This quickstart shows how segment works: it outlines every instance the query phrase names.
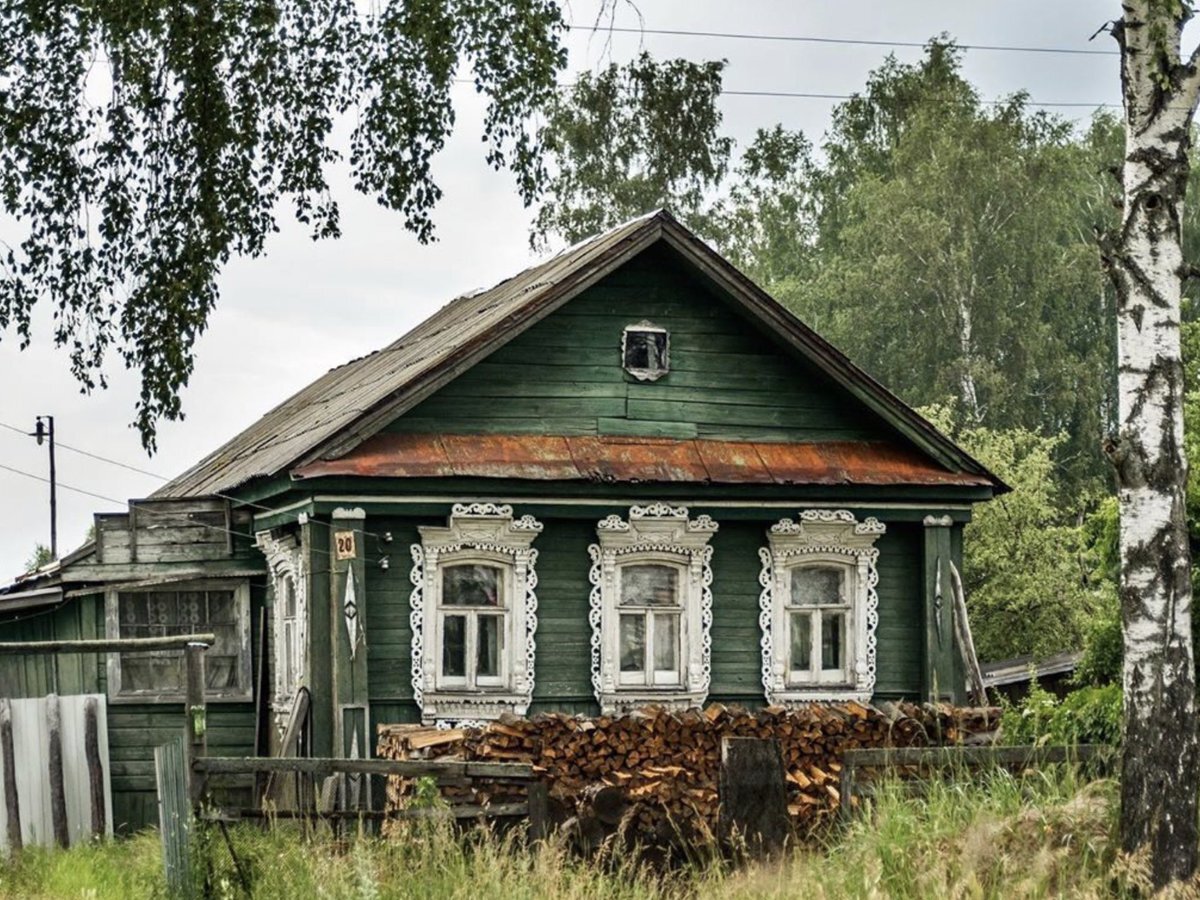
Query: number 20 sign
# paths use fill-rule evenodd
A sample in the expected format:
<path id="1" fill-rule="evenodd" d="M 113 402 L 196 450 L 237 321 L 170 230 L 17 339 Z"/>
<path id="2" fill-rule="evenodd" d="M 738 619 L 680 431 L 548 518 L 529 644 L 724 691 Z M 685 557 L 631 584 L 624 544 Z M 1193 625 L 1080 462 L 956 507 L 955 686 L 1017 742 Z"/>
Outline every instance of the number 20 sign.
<path id="1" fill-rule="evenodd" d="M 341 531 L 334 534 L 336 558 L 340 560 L 352 559 L 356 557 L 355 535 L 353 531 Z"/>

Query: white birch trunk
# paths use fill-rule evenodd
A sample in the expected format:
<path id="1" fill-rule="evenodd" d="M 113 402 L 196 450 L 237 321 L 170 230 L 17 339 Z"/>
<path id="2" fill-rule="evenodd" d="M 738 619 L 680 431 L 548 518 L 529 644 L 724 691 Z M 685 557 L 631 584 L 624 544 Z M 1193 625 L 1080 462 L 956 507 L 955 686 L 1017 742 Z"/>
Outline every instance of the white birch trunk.
<path id="1" fill-rule="evenodd" d="M 1149 847 L 1152 876 L 1157 885 L 1190 877 L 1196 868 L 1198 768 L 1192 638 L 1190 560 L 1185 513 L 1186 464 L 1183 441 L 1183 371 L 1180 353 L 1181 221 L 1188 166 L 1188 143 L 1197 82 L 1195 62 L 1179 63 L 1179 41 L 1185 14 L 1163 0 L 1126 0 L 1123 20 L 1112 29 L 1121 47 L 1127 140 L 1123 174 L 1124 204 L 1121 231 L 1102 240 L 1104 260 L 1117 292 L 1118 364 L 1118 433 L 1105 444 L 1116 471 L 1120 505 L 1121 601 L 1124 636 L 1124 740 L 1121 800 L 1122 845 L 1127 852 Z"/>

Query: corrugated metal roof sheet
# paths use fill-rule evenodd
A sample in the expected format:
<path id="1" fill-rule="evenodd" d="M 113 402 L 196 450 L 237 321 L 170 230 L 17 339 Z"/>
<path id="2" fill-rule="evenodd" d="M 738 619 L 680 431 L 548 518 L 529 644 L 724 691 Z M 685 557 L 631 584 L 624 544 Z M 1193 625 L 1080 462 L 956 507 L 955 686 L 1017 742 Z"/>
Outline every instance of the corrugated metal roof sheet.
<path id="1" fill-rule="evenodd" d="M 334 475 L 410 478 L 447 476 L 630 483 L 635 482 L 674 482 L 748 484 L 986 486 L 992 483 L 983 475 L 948 471 L 915 450 L 880 442 L 769 443 L 617 436 L 377 434 L 340 459 L 315 461 L 292 471 L 292 476 L 299 479 Z"/>
<path id="2" fill-rule="evenodd" d="M 155 498 L 222 494 L 257 477 L 275 475 L 320 459 L 337 459 L 380 431 L 384 425 L 656 241 L 662 239 L 784 340 L 817 364 L 876 413 L 948 471 L 973 473 L 1000 492 L 1008 488 L 990 472 L 770 297 L 665 211 L 658 210 L 568 249 L 490 289 L 457 298 L 390 346 L 332 370 L 286 401 L 203 460 L 155 492 Z M 688 457 L 659 459 L 663 473 L 696 463 Z M 739 467 L 737 458 L 717 459 L 707 461 L 717 470 Z M 620 459 L 612 456 L 613 472 L 622 471 Z M 789 457 L 797 472 L 810 470 Z"/>

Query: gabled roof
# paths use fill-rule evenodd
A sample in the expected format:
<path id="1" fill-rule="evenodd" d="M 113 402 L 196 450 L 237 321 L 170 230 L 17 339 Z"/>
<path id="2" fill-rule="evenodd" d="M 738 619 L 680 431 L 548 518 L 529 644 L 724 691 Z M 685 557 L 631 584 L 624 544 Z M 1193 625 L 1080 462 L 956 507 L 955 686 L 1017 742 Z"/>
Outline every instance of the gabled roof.
<path id="1" fill-rule="evenodd" d="M 229 491 L 255 478 L 276 475 L 296 466 L 341 457 L 381 430 L 388 423 L 593 284 L 658 241 L 664 241 L 713 284 L 778 337 L 816 365 L 929 456 L 950 471 L 974 474 L 1001 491 L 1007 488 L 983 466 L 790 313 L 667 212 L 659 209 L 576 245 L 488 290 L 458 297 L 388 347 L 334 369 L 287 400 L 203 460 L 155 492 L 154 497 L 204 496 Z"/>

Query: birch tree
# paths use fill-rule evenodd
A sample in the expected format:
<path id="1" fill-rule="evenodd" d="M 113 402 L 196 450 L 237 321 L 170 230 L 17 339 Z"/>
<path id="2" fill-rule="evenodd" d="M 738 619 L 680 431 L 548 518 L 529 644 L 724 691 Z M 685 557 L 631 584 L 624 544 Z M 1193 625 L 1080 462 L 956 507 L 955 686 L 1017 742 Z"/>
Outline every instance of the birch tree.
<path id="1" fill-rule="evenodd" d="M 1176 0 L 1124 0 L 1122 17 L 1109 27 L 1120 47 L 1126 142 L 1122 170 L 1123 207 L 1120 229 L 1101 235 L 1103 260 L 1117 293 L 1118 429 L 1104 447 L 1116 471 L 1120 507 L 1121 601 L 1124 642 L 1124 738 L 1121 786 L 1121 842 L 1127 852 L 1148 848 L 1153 882 L 1157 885 L 1191 877 L 1196 870 L 1198 763 L 1191 613 L 1190 559 L 1185 510 L 1186 475 L 1183 418 L 1185 388 L 1180 335 L 1182 279 L 1188 274 L 1182 251 L 1182 216 L 1189 170 L 1189 137 L 1200 84 L 1200 47 L 1185 60 L 1181 55 L 1182 30 L 1191 13 L 1190 5 Z"/>

